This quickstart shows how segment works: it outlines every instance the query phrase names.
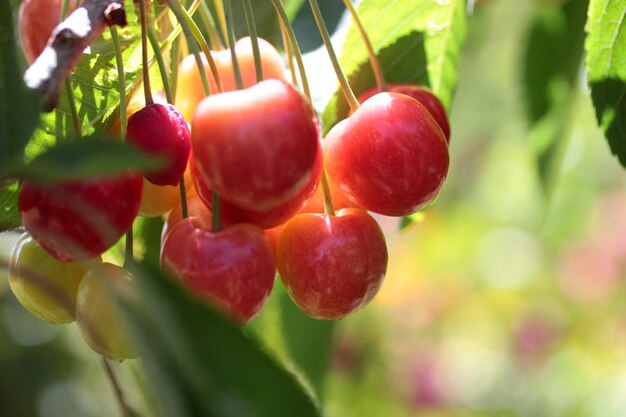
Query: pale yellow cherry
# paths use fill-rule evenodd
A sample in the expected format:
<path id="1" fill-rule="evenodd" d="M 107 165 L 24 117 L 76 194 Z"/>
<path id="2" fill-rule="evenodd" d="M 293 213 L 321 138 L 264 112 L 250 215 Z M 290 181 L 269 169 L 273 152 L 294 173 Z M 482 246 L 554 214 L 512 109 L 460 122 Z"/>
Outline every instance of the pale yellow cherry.
<path id="1" fill-rule="evenodd" d="M 12 249 L 9 262 L 9 284 L 12 291 L 22 306 L 35 316 L 44 321 L 55 324 L 68 323 L 75 320 L 76 297 L 81 280 L 86 271 L 101 263 L 100 257 L 80 262 L 64 262 L 53 257 L 38 244 L 30 234 L 26 232 L 19 237 Z"/>
<path id="2" fill-rule="evenodd" d="M 126 296 L 132 295 L 133 287 L 130 272 L 124 268 L 108 263 L 104 263 L 90 270 L 85 274 L 78 291 L 76 311 L 76 319 L 78 328 L 85 342 L 96 352 L 112 360 L 120 361 L 136 357 L 128 336 L 121 313 L 112 296 L 117 293 Z"/>

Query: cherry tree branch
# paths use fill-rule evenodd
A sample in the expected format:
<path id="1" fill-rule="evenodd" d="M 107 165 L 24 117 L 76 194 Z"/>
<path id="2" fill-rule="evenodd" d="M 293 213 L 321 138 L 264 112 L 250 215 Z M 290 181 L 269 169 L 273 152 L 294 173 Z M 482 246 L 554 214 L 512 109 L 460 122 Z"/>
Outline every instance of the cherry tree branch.
<path id="1" fill-rule="evenodd" d="M 86 0 L 78 8 L 54 29 L 46 47 L 35 61 L 26 71 L 24 77 L 25 83 L 29 88 L 38 92 L 43 98 L 44 111 L 52 111 L 57 105 L 61 89 L 67 77 L 79 60 L 84 50 L 99 37 L 106 28 L 113 25 L 125 26 L 127 23 L 123 0 Z"/>

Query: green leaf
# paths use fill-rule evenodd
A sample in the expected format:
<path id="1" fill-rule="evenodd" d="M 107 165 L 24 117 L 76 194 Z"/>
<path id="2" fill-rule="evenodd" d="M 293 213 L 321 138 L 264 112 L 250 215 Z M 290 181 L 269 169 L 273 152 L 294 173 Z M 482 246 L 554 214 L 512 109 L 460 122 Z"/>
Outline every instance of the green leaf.
<path id="1" fill-rule="evenodd" d="M 416 82 L 430 87 L 449 110 L 457 79 L 456 69 L 466 30 L 465 1 L 461 0 L 436 1 L 432 0 L 364 0 L 359 7 L 358 11 L 383 68 L 387 80 L 391 82 Z M 351 86 L 357 95 L 375 85 L 374 78 L 368 64 L 366 50 L 354 24 L 350 28 L 342 49 L 340 63 L 350 82 Z M 331 99 L 323 114 L 324 130 L 327 131 L 348 113 L 348 105 L 338 89 Z"/>
<path id="2" fill-rule="evenodd" d="M 556 4 L 552 3 L 538 7 L 530 25 L 522 60 L 524 64 L 523 70 L 524 94 L 529 121 L 533 123 L 545 116 L 554 106 L 567 105 L 569 92 L 574 86 L 577 80 L 582 58 L 585 34 L 584 30 L 589 0 L 570 0 L 563 3 Z"/>
<path id="3" fill-rule="evenodd" d="M 18 207 L 19 187 L 17 181 L 1 188 L 0 191 L 0 232 L 2 232 L 19 227 L 21 224 L 21 219 Z"/>
<path id="4" fill-rule="evenodd" d="M 274 291 L 278 291 L 281 309 L 280 322 L 282 329 L 284 343 L 290 356 L 299 370 L 301 370 L 311 384 L 316 393 L 321 394 L 330 359 L 331 350 L 335 325 L 334 321 L 315 320 L 305 315 L 294 303 L 282 285 L 276 284 Z"/>
<path id="5" fill-rule="evenodd" d="M 271 417 L 308 417 L 321 416 L 317 404 L 293 375 L 281 366 L 254 341 L 243 334 L 240 328 L 218 314 L 203 303 L 191 298 L 176 282 L 163 276 L 158 269 L 146 267 L 132 269 L 141 297 L 120 300 L 132 334 L 158 401 L 157 408 L 161 416 Z"/>
<path id="6" fill-rule="evenodd" d="M 621 164 L 626 168 L 626 25 L 625 21 L 626 9 L 626 0 L 591 0 L 588 13 L 588 20 L 586 28 L 588 34 L 585 46 L 587 53 L 586 68 L 588 72 L 588 82 L 591 88 L 592 99 L 596 112 L 597 120 L 609 143 L 612 153 L 618 157 Z"/>
<path id="7" fill-rule="evenodd" d="M 48 182 L 85 179 L 93 177 L 110 175 L 129 170 L 152 170 L 162 165 L 161 159 L 150 156 L 141 152 L 127 143 L 118 140 L 89 138 L 60 143 L 41 154 L 28 164 L 18 162 L 14 165 L 10 164 L 2 174 L 9 177 L 43 183 Z"/>
<path id="8" fill-rule="evenodd" d="M 25 146 L 39 122 L 39 115 L 40 101 L 36 94 L 26 87 L 22 78 L 22 72 L 20 68 L 17 49 L 17 42 L 14 36 L 13 15 L 9 1 L 1 1 L 0 6 L 0 167 L 8 161 L 17 158 L 21 158 Z"/>
<path id="9" fill-rule="evenodd" d="M 108 119 L 118 110 L 120 100 L 119 81 L 113 44 L 109 30 L 105 30 L 102 36 L 95 41 L 81 58 L 75 69 L 68 79 L 71 84 L 83 135 L 101 134 L 105 131 Z M 26 158 L 30 160 L 56 143 L 77 136 L 72 119 L 68 93 L 64 87 L 57 108 L 53 112 L 44 114 L 41 128 L 36 131 L 26 150 Z M 126 95 L 130 97 L 139 87 L 142 79 L 141 66 L 140 30 L 133 0 L 124 0 L 128 24 L 125 28 L 118 29 L 123 54 L 126 83 Z"/>
<path id="10" fill-rule="evenodd" d="M 139 232 L 137 238 L 141 244 L 143 251 L 141 258 L 143 262 L 155 267 L 159 267 L 160 263 L 161 235 L 163 230 L 164 222 L 163 215 L 150 218 L 143 218 L 139 226 Z"/>
<path id="11" fill-rule="evenodd" d="M 578 84 L 581 63 L 583 58 L 584 30 L 589 0 L 570 0 L 559 4 L 548 4 L 538 7 L 529 27 L 525 46 L 521 60 L 523 67 L 524 96 L 528 120 L 531 126 L 529 141 L 536 151 L 539 176 L 546 192 L 554 180 L 551 175 L 558 175 L 552 164 L 558 163 L 555 145 L 570 132 L 572 106 L 579 91 Z"/>

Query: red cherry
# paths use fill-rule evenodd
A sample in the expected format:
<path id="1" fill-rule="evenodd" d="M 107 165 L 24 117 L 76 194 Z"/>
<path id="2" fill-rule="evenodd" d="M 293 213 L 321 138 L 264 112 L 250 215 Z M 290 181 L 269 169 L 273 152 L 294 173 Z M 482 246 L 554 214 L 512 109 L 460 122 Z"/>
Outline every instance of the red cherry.
<path id="1" fill-rule="evenodd" d="M 426 87 L 416 84 L 387 84 L 387 92 L 403 94 L 410 96 L 420 102 L 431 114 L 441 128 L 448 144 L 450 140 L 450 127 L 447 113 L 443 105 L 436 95 Z M 362 103 L 381 91 L 377 87 L 373 87 L 359 96 L 358 101 Z"/>
<path id="2" fill-rule="evenodd" d="M 174 227 L 166 239 L 162 250 L 161 261 L 163 268 L 182 280 L 192 291 L 240 324 L 246 323 L 256 316 L 269 296 L 274 283 L 275 267 L 271 244 L 260 228 L 245 224 L 235 225 L 218 232 L 212 232 L 200 218 L 187 218 Z"/>
<path id="3" fill-rule="evenodd" d="M 112 246 L 131 226 L 139 208 L 142 191 L 142 177 L 137 174 L 127 174 L 122 176 L 79 181 L 50 185 L 38 185 L 27 182 L 23 184 L 19 197 L 19 208 L 24 226 L 41 246 L 58 259 L 66 261 L 78 261 L 98 256 Z"/>
<path id="4" fill-rule="evenodd" d="M 365 209 L 388 216 L 402 216 L 414 213 L 430 202 L 437 194 L 447 175 L 449 160 L 447 144 L 439 126 L 423 105 L 408 96 L 394 93 L 380 93 L 367 100 L 347 119 L 337 125 L 328 133 L 324 150 L 326 167 L 331 178 L 350 199 Z"/>
<path id="5" fill-rule="evenodd" d="M 267 80 L 247 89 L 208 96 L 200 103 L 192 123 L 192 142 L 194 158 L 198 169 L 211 188 L 226 200 L 242 208 L 265 211 L 278 206 L 298 194 L 309 182 L 313 174 L 315 162 L 320 146 L 313 111 L 307 101 L 291 86 L 285 82 L 277 80 Z"/>
<path id="6" fill-rule="evenodd" d="M 20 39 L 24 54 L 29 64 L 32 64 L 41 53 L 46 46 L 54 28 L 60 23 L 62 6 L 63 0 L 25 0 L 20 6 L 18 23 Z M 68 7 L 68 16 L 76 7 L 75 1 L 70 1 Z"/>
<path id="7" fill-rule="evenodd" d="M 205 225 L 211 225 L 212 221 L 212 214 L 202 200 L 198 195 L 188 195 L 187 200 L 187 209 L 188 217 L 200 217 Z M 170 231 L 179 223 L 183 220 L 182 213 L 182 208 L 181 204 L 179 204 L 171 210 L 163 227 L 161 243 L 163 244 Z"/>
<path id="8" fill-rule="evenodd" d="M 388 261 L 387 250 L 383 233 L 374 219 L 361 209 L 342 209 L 334 216 L 319 214 L 300 214 L 291 219 L 284 227 L 278 238 L 276 253 L 276 259 L 278 270 L 288 292 L 299 307 L 309 316 L 319 319 L 338 319 L 356 311 L 366 305 L 377 293 L 385 275 Z"/>
<path id="9" fill-rule="evenodd" d="M 221 200 L 221 214 L 224 224 L 249 223 L 267 229 L 281 225 L 303 209 L 318 187 L 321 176 L 322 166 L 322 153 L 320 148 L 314 167 L 313 175 L 302 191 L 284 203 L 274 208 L 264 211 L 251 210 L 239 207 L 224 199 Z M 200 198 L 202 198 L 207 207 L 212 207 L 212 193 L 208 185 L 204 179 L 199 173 L 194 163 L 192 161 L 190 170 L 193 183 Z"/>
<path id="10" fill-rule="evenodd" d="M 191 149 L 190 132 L 187 123 L 179 111 L 172 104 L 153 103 L 132 115 L 128 120 L 127 134 L 128 140 L 142 150 L 148 153 L 165 157 L 167 161 L 167 166 L 157 172 L 145 174 L 147 180 L 157 185 L 169 185 L 174 186 L 178 184 L 185 171 L 188 162 Z"/>

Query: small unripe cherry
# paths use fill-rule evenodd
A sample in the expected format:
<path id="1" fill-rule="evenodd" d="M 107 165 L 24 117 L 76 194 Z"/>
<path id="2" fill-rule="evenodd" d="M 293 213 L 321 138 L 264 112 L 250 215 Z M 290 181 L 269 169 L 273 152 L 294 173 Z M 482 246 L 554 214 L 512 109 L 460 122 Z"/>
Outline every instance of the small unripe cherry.
<path id="1" fill-rule="evenodd" d="M 146 173 L 145 178 L 154 184 L 174 186 L 178 184 L 187 166 L 191 149 L 190 132 L 187 123 L 180 112 L 171 104 L 152 103 L 128 118 L 127 139 L 141 150 L 151 154 L 163 157 L 166 161 L 166 166 L 158 171 Z"/>
<path id="2" fill-rule="evenodd" d="M 68 323 L 75 320 L 76 300 L 79 285 L 86 271 L 101 262 L 99 258 L 92 259 L 80 262 L 63 262 L 53 257 L 40 246 L 27 231 L 21 235 L 13 247 L 9 262 L 9 284 L 12 291 L 22 306 L 39 319 L 53 324 Z"/>
<path id="3" fill-rule="evenodd" d="M 78 328 L 85 342 L 96 352 L 112 360 L 121 361 L 137 357 L 132 347 L 121 315 L 116 304 L 111 298 L 111 293 L 120 293 L 126 296 L 132 295 L 133 289 L 130 272 L 125 269 L 109 263 L 104 263 L 89 270 L 84 276 L 78 290 L 76 309 L 76 320 Z"/>

